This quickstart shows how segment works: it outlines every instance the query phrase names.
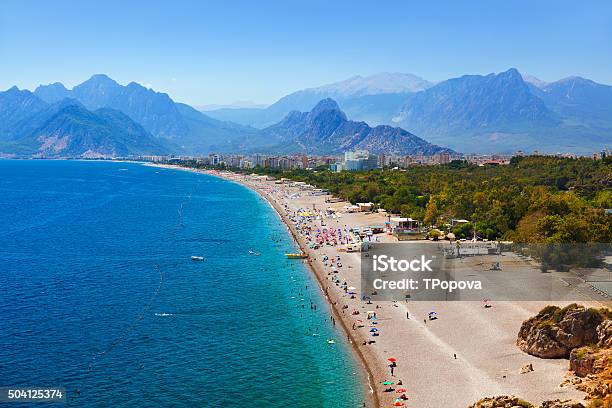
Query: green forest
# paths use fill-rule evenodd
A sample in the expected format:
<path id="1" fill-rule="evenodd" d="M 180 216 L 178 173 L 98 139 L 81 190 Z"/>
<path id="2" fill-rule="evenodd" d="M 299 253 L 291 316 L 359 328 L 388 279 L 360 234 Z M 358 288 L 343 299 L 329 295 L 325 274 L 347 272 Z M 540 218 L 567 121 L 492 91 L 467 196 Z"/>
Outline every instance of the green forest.
<path id="1" fill-rule="evenodd" d="M 335 172 L 322 168 L 314 170 L 281 170 L 265 168 L 241 170 L 307 182 L 353 203 L 372 202 L 391 213 L 422 220 L 425 226 L 435 226 L 441 229 L 455 217 L 471 221 L 452 230 L 458 238 L 471 238 L 474 233 L 482 239 L 501 239 L 523 242 L 556 243 L 591 242 L 612 242 L 612 215 L 604 210 L 612 208 L 612 157 L 602 160 L 561 158 L 546 156 L 513 157 L 509 165 L 493 166 L 476 166 L 463 161 L 454 161 L 446 165 L 416 166 L 405 169 L 385 169 L 360 172 Z"/>

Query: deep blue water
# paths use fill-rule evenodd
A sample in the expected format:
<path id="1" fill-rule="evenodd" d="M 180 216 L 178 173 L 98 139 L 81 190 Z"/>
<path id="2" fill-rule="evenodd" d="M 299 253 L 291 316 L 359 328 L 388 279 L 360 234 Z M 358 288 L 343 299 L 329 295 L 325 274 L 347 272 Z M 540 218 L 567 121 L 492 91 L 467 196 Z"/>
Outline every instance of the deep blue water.
<path id="1" fill-rule="evenodd" d="M 92 407 L 227 407 L 231 406 L 276 407 L 360 407 L 363 397 L 358 366 L 340 331 L 330 326 L 328 309 L 311 274 L 300 262 L 286 260 L 283 253 L 294 249 L 294 242 L 270 206 L 255 193 L 235 183 L 184 171 L 160 169 L 132 163 L 56 161 L 0 161 L 0 386 L 63 386 L 70 392 L 67 406 Z M 205 256 L 205 262 L 191 262 L 191 255 Z M 260 256 L 249 255 L 249 248 L 259 252 Z M 326 344 L 329 337 L 337 340 L 335 345 Z M 311 300 L 318 310 L 310 310 Z"/>

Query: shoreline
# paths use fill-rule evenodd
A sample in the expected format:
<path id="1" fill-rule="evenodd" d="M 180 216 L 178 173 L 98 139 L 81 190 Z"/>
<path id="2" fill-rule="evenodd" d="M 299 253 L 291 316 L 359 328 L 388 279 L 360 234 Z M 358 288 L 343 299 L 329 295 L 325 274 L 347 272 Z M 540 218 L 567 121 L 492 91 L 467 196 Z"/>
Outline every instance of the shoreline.
<path id="1" fill-rule="evenodd" d="M 330 297 L 330 291 L 325 288 L 326 278 L 323 270 L 313 257 L 309 256 L 303 264 L 306 264 L 316 280 L 322 295 L 329 306 L 335 320 L 339 322 L 343 333 L 349 340 L 350 347 L 361 367 L 362 374 L 367 380 L 367 384 L 361 384 L 364 391 L 366 407 L 381 407 L 382 396 L 375 385 L 375 361 L 374 356 L 367 356 L 357 345 L 365 339 L 359 337 L 359 332 L 351 331 L 347 316 L 339 311 L 339 303 Z M 283 209 L 276 200 L 259 187 L 234 178 L 225 177 L 218 172 L 210 171 L 202 171 L 178 166 L 146 163 L 144 165 L 169 169 L 180 170 L 209 175 L 228 181 L 237 183 L 250 190 L 255 192 L 269 204 L 285 226 L 295 242 L 304 253 L 310 253 L 310 249 L 293 224 L 287 217 Z"/>
<path id="2" fill-rule="evenodd" d="M 365 355 L 357 346 L 359 339 L 357 339 L 353 332 L 349 329 L 349 325 L 338 308 L 338 303 L 331 300 L 329 291 L 323 287 L 326 281 L 324 272 L 310 255 L 305 262 L 316 279 L 323 296 L 330 307 L 335 318 L 340 324 L 344 333 L 348 337 L 351 348 L 356 355 L 365 373 L 363 373 L 367 380 L 367 387 L 365 395 L 373 407 L 380 407 L 381 397 L 377 394 L 374 382 L 373 363 L 369 361 Z M 266 192 L 255 186 L 213 173 L 204 173 L 230 181 L 236 182 L 256 192 L 270 204 L 287 228 L 302 252 L 309 253 L 310 248 L 284 213 L 282 207 L 271 197 Z"/>
<path id="3" fill-rule="evenodd" d="M 380 225 L 387 220 L 379 213 L 349 213 L 341 211 L 346 202 L 326 203 L 325 197 L 304 193 L 297 188 L 242 174 L 224 171 L 196 169 L 164 164 L 144 164 L 149 166 L 207 174 L 240 184 L 255 192 L 272 206 L 302 251 L 309 255 L 307 262 L 332 310 L 332 316 L 338 320 L 361 364 L 366 383 L 362 384 L 368 406 L 382 407 L 391 405 L 399 394 L 393 391 L 397 388 L 405 388 L 408 406 L 464 408 L 482 398 L 497 395 L 515 395 L 536 404 L 557 398 L 584 402 L 584 393 L 562 383 L 567 373 L 567 361 L 541 359 L 522 352 L 515 346 L 517 333 L 523 321 L 537 314 L 543 307 L 552 304 L 562 307 L 573 302 L 559 301 L 497 301 L 492 308 L 484 309 L 481 301 L 438 302 L 434 301 L 402 302 L 364 302 L 347 292 L 346 286 L 361 286 L 360 257 L 358 253 L 341 252 L 336 245 L 324 245 L 314 250 L 307 245 L 309 237 L 300 232 L 289 215 L 312 208 L 318 211 L 332 206 L 338 215 L 300 223 L 314 229 L 323 228 L 334 229 Z M 463 266 L 476 273 L 483 268 L 472 259 Z M 595 303 L 594 297 L 582 296 L 574 301 L 587 305 Z M 520 374 L 520 368 L 532 363 L 536 370 L 528 374 Z M 333 259 L 340 254 L 343 266 L 329 265 L 326 259 Z M 440 318 L 428 323 L 425 318 L 431 310 L 435 310 Z M 397 242 L 394 237 L 381 234 L 376 237 L 381 242 Z M 384 381 L 399 382 L 390 392 L 385 389 Z M 379 315 L 376 324 L 365 315 L 374 311 Z M 394 371 L 390 370 L 389 361 L 391 357 L 398 361 Z M 368 330 L 377 326 L 380 336 L 373 336 Z M 420 245 L 418 241 L 402 245 Z"/>

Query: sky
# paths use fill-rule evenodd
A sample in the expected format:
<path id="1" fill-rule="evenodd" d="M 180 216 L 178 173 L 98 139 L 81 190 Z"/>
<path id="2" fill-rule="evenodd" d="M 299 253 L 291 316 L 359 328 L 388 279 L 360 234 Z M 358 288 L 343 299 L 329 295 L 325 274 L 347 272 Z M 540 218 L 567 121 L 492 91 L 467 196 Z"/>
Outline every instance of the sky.
<path id="1" fill-rule="evenodd" d="M 0 91 L 13 86 L 32 90 L 38 85 L 60 81 L 70 88 L 97 73 L 105 73 L 123 85 L 133 81 L 168 94 L 175 100 L 197 106 L 247 101 L 270 103 L 293 91 L 342 80 L 355 75 L 369 75 L 381 72 L 407 72 L 434 82 L 466 74 L 485 74 L 504 71 L 512 67 L 548 82 L 576 74 L 602 83 L 612 84 L 612 1 L 523 0 L 503 1 L 415 1 L 307 0 L 207 1 L 55 0 L 51 1 L 1 0 L 0 5 Z"/>

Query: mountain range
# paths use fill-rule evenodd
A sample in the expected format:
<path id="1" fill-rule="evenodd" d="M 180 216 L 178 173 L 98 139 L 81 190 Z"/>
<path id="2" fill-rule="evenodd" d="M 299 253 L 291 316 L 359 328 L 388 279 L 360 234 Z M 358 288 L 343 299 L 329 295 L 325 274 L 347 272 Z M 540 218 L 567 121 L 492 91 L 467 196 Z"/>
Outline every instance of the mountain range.
<path id="1" fill-rule="evenodd" d="M 148 89 L 134 82 L 122 86 L 107 76 L 98 74 L 70 90 L 60 83 L 39 86 L 34 92 L 12 88 L 0 94 L 0 155 L 27 155 L 51 157 L 72 156 L 96 157 L 141 154 L 204 154 L 212 151 L 225 152 L 295 153 L 324 154 L 339 153 L 352 148 L 367 148 L 373 151 L 403 154 L 432 153 L 450 150 L 433 145 L 402 129 L 385 126 L 371 127 L 364 122 L 351 122 L 334 101 L 328 98 L 321 101 L 309 112 L 291 111 L 277 124 L 261 129 L 212 118 L 188 105 L 174 102 L 167 94 Z M 363 87 L 354 77 L 338 88 L 336 94 L 341 96 L 341 92 L 374 92 L 385 91 L 385 84 L 371 81 Z M 421 82 L 412 83 L 413 78 L 409 75 L 402 85 L 407 89 L 421 86 Z"/>
<path id="2" fill-rule="evenodd" d="M 265 108 L 225 108 L 214 110 L 207 110 L 207 114 L 217 119 L 231 121 L 260 128 L 266 127 L 281 121 L 290 111 L 309 111 L 322 99 L 331 98 L 337 101 L 350 117 L 365 121 L 373 125 L 380 124 L 380 117 L 401 107 L 405 97 L 411 94 L 432 87 L 432 83 L 412 74 L 394 73 L 383 73 L 366 77 L 356 76 L 342 81 L 313 88 L 297 91 L 283 97 L 273 104 Z"/>
<path id="3" fill-rule="evenodd" d="M 511 69 L 497 74 L 464 76 L 434 83 L 409 74 L 381 74 L 370 77 L 356 77 L 337 83 L 295 92 L 286 96 L 264 109 L 220 109 L 206 112 L 212 117 L 262 128 L 276 122 L 293 110 L 306 111 L 312 109 L 321 98 L 334 98 L 342 109 L 354 120 L 365 121 L 371 125 L 385 124 L 402 127 L 434 143 L 465 152 L 488 152 L 511 153 L 519 149 L 528 151 L 590 153 L 612 145 L 612 87 L 579 77 L 572 77 L 549 83 Z"/>
<path id="4" fill-rule="evenodd" d="M 527 151 L 589 153 L 609 147 L 612 141 L 612 87 L 576 76 L 548 83 L 510 68 L 503 73 L 484 75 L 467 75 L 435 83 L 410 74 L 387 73 L 366 77 L 356 76 L 340 82 L 294 92 L 265 108 L 224 108 L 203 113 L 188 105 L 173 101 L 169 96 L 132 82 L 123 86 L 105 75 L 98 74 L 69 90 L 61 83 L 40 86 L 33 92 L 14 87 L 0 94 L 0 156 L 120 156 L 132 154 L 204 154 L 210 152 L 298 152 L 324 154 L 341 153 L 347 149 L 366 148 L 374 152 L 400 154 L 430 153 L 446 151 L 511 153 L 519 149 Z"/>
<path id="5" fill-rule="evenodd" d="M 0 94 L 0 154 L 5 155 L 59 157 L 85 157 L 122 156 L 135 153 L 162 154 L 169 152 L 169 148 L 144 130 L 142 126 L 120 111 L 106 108 L 101 108 L 94 111 L 87 110 L 80 102 L 68 98 L 52 103 L 47 103 L 28 91 L 14 87 Z"/>
<path id="6" fill-rule="evenodd" d="M 326 98 L 317 103 L 310 112 L 303 112 L 295 111 L 291 112 L 279 123 L 266 128 L 262 131 L 269 145 L 270 150 L 290 153 L 303 152 L 313 154 L 340 154 L 345 151 L 358 149 L 367 150 L 373 153 L 380 153 L 402 155 L 412 155 L 419 154 L 430 155 L 444 152 L 455 153 L 451 150 L 431 144 L 403 129 L 384 125 L 373 127 L 362 121 L 358 122 L 349 120 L 345 114 L 334 100 L 330 98 Z"/>
<path id="7" fill-rule="evenodd" d="M 185 153 L 203 153 L 228 146 L 238 146 L 241 140 L 247 140 L 259 132 L 254 128 L 211 118 L 188 105 L 174 102 L 167 94 L 154 91 L 132 82 L 124 87 L 105 75 L 98 74 L 69 91 L 60 83 L 38 87 L 33 93 L 46 102 L 53 103 L 65 98 L 73 98 L 81 103 L 88 109 L 111 108 L 122 112 L 144 127 L 143 128 L 154 136 L 174 146 L 174 151 Z"/>

